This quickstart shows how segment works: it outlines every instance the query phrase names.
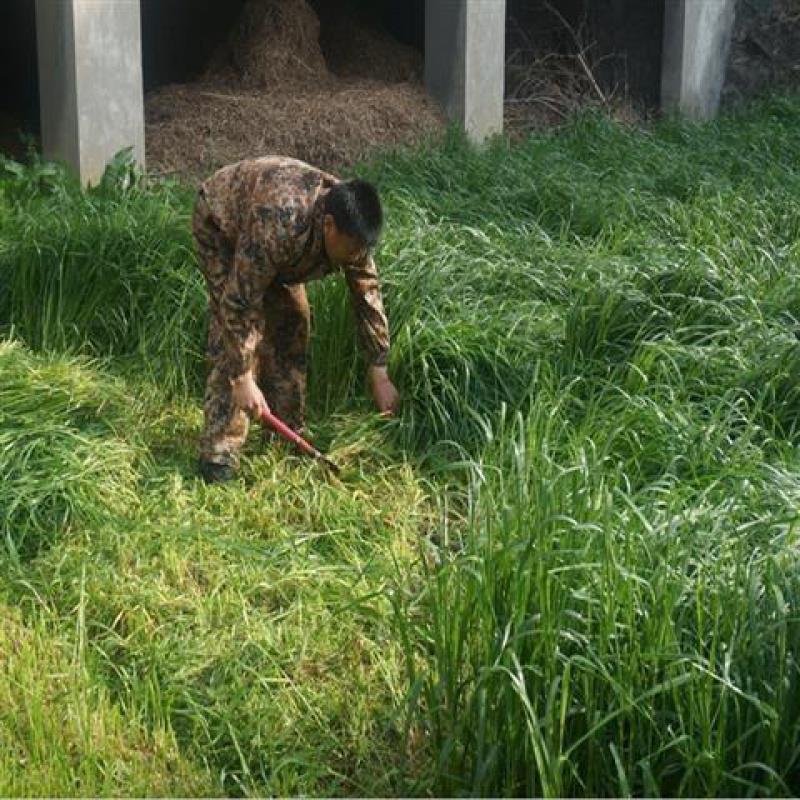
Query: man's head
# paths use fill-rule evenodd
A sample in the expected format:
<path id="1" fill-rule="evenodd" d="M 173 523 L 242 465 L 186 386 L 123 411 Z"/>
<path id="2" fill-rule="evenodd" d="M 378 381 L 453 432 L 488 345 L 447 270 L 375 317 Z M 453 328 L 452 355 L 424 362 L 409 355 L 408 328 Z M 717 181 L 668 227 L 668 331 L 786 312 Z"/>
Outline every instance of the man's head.
<path id="1" fill-rule="evenodd" d="M 356 179 L 339 183 L 330 189 L 325 199 L 324 234 L 325 251 L 330 259 L 336 263 L 351 263 L 359 259 L 378 243 L 383 223 L 383 215 L 380 200 L 376 189 L 368 182 Z"/>

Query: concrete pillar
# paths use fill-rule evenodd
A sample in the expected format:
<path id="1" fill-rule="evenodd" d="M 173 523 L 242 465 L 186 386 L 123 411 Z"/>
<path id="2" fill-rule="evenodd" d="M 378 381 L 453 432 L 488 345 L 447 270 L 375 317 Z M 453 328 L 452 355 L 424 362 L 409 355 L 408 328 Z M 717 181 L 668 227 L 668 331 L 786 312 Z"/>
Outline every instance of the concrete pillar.
<path id="1" fill-rule="evenodd" d="M 663 110 L 678 111 L 692 118 L 701 120 L 713 117 L 718 109 L 732 35 L 736 0 L 666 0 L 665 7 L 661 94 Z"/>
<path id="2" fill-rule="evenodd" d="M 462 125 L 472 141 L 481 141 L 491 135 L 502 131 L 504 90 L 506 8 L 506 0 L 426 0 L 425 27 L 425 82 L 429 92 L 441 103 L 448 116 Z"/>
<path id="3" fill-rule="evenodd" d="M 141 45 L 140 0 L 36 0 L 37 32 L 42 142 L 45 157 L 64 160 L 74 167 L 85 184 L 97 182 L 109 160 L 120 150 L 131 147 L 138 162 L 144 165 L 144 114 Z"/>

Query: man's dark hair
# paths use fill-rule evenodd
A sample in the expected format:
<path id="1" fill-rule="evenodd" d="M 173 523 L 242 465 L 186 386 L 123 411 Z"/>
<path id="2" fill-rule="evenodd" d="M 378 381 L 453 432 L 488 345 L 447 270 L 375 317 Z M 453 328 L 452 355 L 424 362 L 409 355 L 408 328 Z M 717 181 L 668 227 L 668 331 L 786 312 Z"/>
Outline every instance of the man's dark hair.
<path id="1" fill-rule="evenodd" d="M 338 183 L 328 191 L 325 202 L 325 212 L 332 216 L 338 230 L 346 235 L 357 238 L 371 248 L 377 244 L 381 233 L 383 222 L 383 214 L 380 199 L 377 191 L 373 185 L 363 180 L 355 179 Z"/>

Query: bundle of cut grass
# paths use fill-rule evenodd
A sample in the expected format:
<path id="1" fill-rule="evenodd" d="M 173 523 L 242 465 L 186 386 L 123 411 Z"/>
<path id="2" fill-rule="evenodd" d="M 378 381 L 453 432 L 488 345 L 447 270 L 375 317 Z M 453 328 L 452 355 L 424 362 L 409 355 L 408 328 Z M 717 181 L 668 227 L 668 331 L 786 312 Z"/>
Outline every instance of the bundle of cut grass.
<path id="1" fill-rule="evenodd" d="M 228 40 L 214 60 L 222 64 L 230 63 L 241 86 L 263 86 L 325 81 L 328 77 L 327 67 L 319 43 L 319 19 L 311 7 L 303 0 L 248 0 Z"/>
<path id="2" fill-rule="evenodd" d="M 127 400 L 121 386 L 87 362 L 72 358 L 35 356 L 16 342 L 0 340 L 0 510 L 0 533 L 15 553 L 32 554 L 74 525 L 91 525 L 137 506 L 137 465 L 144 456 L 143 448 L 124 436 L 133 432 L 133 413 L 126 411 Z"/>
<path id="3" fill-rule="evenodd" d="M 296 157 L 332 171 L 349 165 L 382 147 L 415 143 L 440 135 L 444 128 L 443 114 L 419 82 L 421 58 L 388 36 L 358 24 L 344 7 L 326 8 L 326 25 L 331 24 L 321 47 L 319 17 L 307 0 L 248 0 L 227 42 L 216 53 L 204 75 L 196 82 L 160 87 L 146 97 L 148 153 L 149 166 L 162 174 L 175 172 L 202 177 L 224 164 L 259 155 L 278 153 Z M 343 58 L 337 41 L 344 36 L 356 59 Z"/>

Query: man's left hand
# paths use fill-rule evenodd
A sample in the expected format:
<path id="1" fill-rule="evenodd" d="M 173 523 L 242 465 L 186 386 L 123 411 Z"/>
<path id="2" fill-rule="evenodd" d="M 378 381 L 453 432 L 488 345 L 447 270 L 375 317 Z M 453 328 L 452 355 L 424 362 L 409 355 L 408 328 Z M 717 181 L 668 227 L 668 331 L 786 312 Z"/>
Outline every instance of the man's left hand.
<path id="1" fill-rule="evenodd" d="M 371 367 L 368 373 L 368 378 L 371 391 L 375 404 L 382 415 L 389 416 L 396 414 L 399 408 L 400 400 L 400 396 L 397 390 L 389 378 L 386 367 Z"/>

